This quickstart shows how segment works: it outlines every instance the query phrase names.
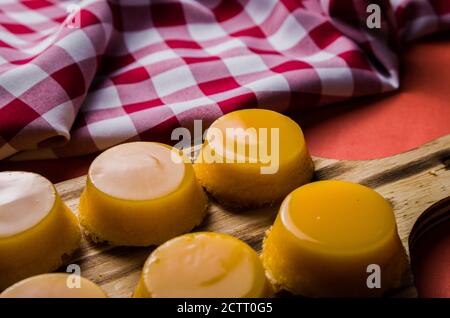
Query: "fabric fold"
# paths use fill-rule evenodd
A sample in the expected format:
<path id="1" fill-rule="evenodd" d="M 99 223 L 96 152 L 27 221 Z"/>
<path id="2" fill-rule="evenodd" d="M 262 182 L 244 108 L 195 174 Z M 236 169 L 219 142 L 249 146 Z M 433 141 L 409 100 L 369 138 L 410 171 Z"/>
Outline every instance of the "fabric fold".
<path id="1" fill-rule="evenodd" d="M 281 0 L 202 1 L 184 0 L 157 1 L 145 0 L 122 1 L 90 0 L 65 2 L 44 0 L 11 1 L 3 0 L 0 15 L 0 159 L 23 160 L 75 156 L 96 152 L 126 141 L 143 140 L 170 142 L 171 130 L 179 126 L 191 126 L 194 119 L 204 119 L 204 128 L 215 119 L 225 113 L 246 107 L 261 107 L 283 112 L 297 112 L 361 96 L 378 94 L 399 88 L 398 52 L 406 42 L 430 33 L 448 30 L 450 23 L 450 3 L 445 0 L 416 1 L 412 0 Z M 374 4 L 379 8 L 380 28 L 370 28 L 366 21 L 372 13 L 367 7 Z"/>

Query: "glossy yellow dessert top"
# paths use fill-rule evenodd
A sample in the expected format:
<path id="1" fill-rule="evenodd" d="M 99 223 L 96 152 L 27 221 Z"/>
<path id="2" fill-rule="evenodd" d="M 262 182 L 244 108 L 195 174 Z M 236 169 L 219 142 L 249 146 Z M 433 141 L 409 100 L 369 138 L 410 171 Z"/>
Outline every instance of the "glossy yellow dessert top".
<path id="1" fill-rule="evenodd" d="M 406 264 L 406 256 L 398 234 L 394 214 L 389 202 L 374 190 L 358 184 L 342 181 L 329 180 L 310 183 L 297 189 L 287 196 L 280 207 L 279 213 L 272 227 L 268 232 L 263 244 L 262 260 L 272 282 L 281 289 L 285 289 L 295 294 L 312 297 L 370 297 L 382 295 L 386 290 L 399 286 Z M 367 282 L 369 265 L 378 266 L 381 273 L 379 287 L 369 288 Z"/>
<path id="2" fill-rule="evenodd" d="M 185 165 L 177 150 L 157 143 L 134 142 L 116 146 L 100 154 L 92 163 L 89 170 L 89 177 L 93 184 L 101 191 L 116 198 L 128 200 L 151 200 L 165 195 L 177 189 L 183 180 L 185 173 Z"/>
<path id="3" fill-rule="evenodd" d="M 31 277 L 21 281 L 11 286 L 0 294 L 0 298 L 103 298 L 107 297 L 104 291 L 94 283 L 85 278 L 81 277 L 72 278 L 70 274 L 58 273 L 54 273 L 50 274 L 44 274 Z"/>
<path id="4" fill-rule="evenodd" d="M 90 166 L 85 188 L 80 198 L 79 213 L 80 222 L 95 241 L 107 241 L 113 245 L 144 246 L 161 244 L 174 237 L 190 231 L 201 222 L 206 213 L 207 199 L 195 176 L 191 162 L 178 150 L 167 145 L 151 142 L 133 142 L 116 146 L 107 150 L 98 156 Z"/>
<path id="5" fill-rule="evenodd" d="M 369 188 L 354 183 L 333 180 L 314 182 L 301 187 L 288 196 L 280 210 L 280 217 L 285 227 L 305 245 L 309 247 L 333 253 L 349 253 L 371 248 L 383 242 L 385 238 L 391 236 L 396 230 L 395 218 L 390 205 L 381 195 Z"/>
<path id="6" fill-rule="evenodd" d="M 30 276 L 55 270 L 62 265 L 64 261 L 63 256 L 67 257 L 77 248 L 81 237 L 78 221 L 75 216 L 63 202 L 51 182 L 39 175 L 27 172 L 0 172 L 0 290 L 20 280 Z"/>
<path id="7" fill-rule="evenodd" d="M 215 121 L 210 127 L 206 135 L 205 144 L 214 149 L 215 153 L 223 157 L 223 162 L 236 162 L 238 158 L 247 163 L 259 165 L 267 165 L 264 156 L 266 154 L 274 156 L 269 152 L 272 150 L 276 151 L 280 166 L 281 165 L 295 158 L 302 150 L 305 146 L 303 134 L 299 126 L 289 118 L 283 115 L 273 111 L 262 109 L 245 109 L 226 114 Z M 223 138 L 218 138 L 214 133 L 216 129 L 223 134 Z M 256 151 L 249 151 L 257 143 Z M 267 148 L 260 152 L 262 146 Z"/>
<path id="8" fill-rule="evenodd" d="M 201 232 L 184 235 L 171 240 L 162 245 L 154 251 L 145 263 L 141 279 L 135 293 L 135 297 L 262 297 L 270 295 L 270 289 L 267 284 L 261 262 L 255 251 L 245 243 L 229 235 L 214 233 Z"/>
<path id="9" fill-rule="evenodd" d="M 51 211 L 56 198 L 55 191 L 51 182 L 39 175 L 31 173 L 21 172 L 2 172 L 0 175 L 0 239 L 10 237 L 22 232 L 31 228 L 43 220 Z"/>
<path id="10" fill-rule="evenodd" d="M 229 113 L 219 118 L 211 125 L 206 134 L 205 140 L 195 161 L 194 168 L 199 182 L 217 199 L 225 204 L 240 207 L 259 206 L 267 203 L 279 201 L 296 188 L 310 181 L 314 170 L 313 163 L 309 154 L 301 128 L 290 118 L 274 111 L 263 109 L 245 109 Z"/>

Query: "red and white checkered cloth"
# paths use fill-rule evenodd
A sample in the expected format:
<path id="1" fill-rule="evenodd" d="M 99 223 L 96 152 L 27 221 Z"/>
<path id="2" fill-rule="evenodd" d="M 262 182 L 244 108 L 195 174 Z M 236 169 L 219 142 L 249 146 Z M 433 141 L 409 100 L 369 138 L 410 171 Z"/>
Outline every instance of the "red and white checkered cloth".
<path id="1" fill-rule="evenodd" d="M 194 119 L 202 119 L 209 123 L 224 113 L 247 107 L 263 107 L 282 112 L 300 110 L 364 95 L 375 94 L 396 89 L 399 85 L 397 58 L 398 47 L 404 42 L 429 33 L 450 29 L 450 0 L 442 0 L 229 0 L 159 0 L 109 0 L 62 1 L 38 0 L 0 0 L 0 159 L 15 155 L 14 159 L 51 158 L 92 153 L 126 141 L 141 140 L 169 141 L 172 129 L 181 125 L 190 127 Z M 381 30 L 367 28 L 367 6 L 372 3 L 380 5 L 382 16 Z M 71 3 L 80 7 L 79 15 L 68 15 L 67 7 Z"/>

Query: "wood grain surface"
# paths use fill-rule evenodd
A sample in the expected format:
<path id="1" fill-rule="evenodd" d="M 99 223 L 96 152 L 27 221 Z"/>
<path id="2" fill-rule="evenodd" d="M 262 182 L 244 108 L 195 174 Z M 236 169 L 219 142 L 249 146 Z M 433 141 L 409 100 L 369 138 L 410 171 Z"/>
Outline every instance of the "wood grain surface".
<path id="1" fill-rule="evenodd" d="M 450 195 L 450 134 L 411 151 L 387 158 L 363 161 L 341 161 L 332 159 L 314 158 L 315 168 L 315 180 L 334 179 L 357 182 L 373 188 L 392 203 L 395 213 L 400 237 L 408 252 L 408 236 L 418 216 L 428 207 L 437 201 Z M 81 247 L 68 262 L 80 265 L 82 276 L 86 277 L 103 287 L 110 297 L 130 297 L 138 280 L 143 263 L 154 247 L 116 247 L 95 244 L 83 238 Z M 228 233 L 245 241 L 259 252 L 264 233 L 273 222 L 280 204 L 254 210 L 236 211 L 223 206 L 211 199 L 208 214 L 202 225 L 193 231 L 212 231 Z M 84 187 L 85 176 L 58 183 L 56 186 L 63 199 L 73 211 L 77 211 L 79 197 Z M 416 292 L 410 272 L 405 274 L 403 287 L 389 293 L 393 297 L 416 297 Z"/>

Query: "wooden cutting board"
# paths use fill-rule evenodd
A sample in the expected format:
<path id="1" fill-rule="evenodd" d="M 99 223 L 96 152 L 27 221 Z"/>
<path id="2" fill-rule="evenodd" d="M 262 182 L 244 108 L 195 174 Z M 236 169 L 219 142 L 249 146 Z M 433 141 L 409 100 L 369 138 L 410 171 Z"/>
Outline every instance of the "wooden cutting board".
<path id="1" fill-rule="evenodd" d="M 315 168 L 315 180 L 334 179 L 356 182 L 373 188 L 390 201 L 394 208 L 400 237 L 408 252 L 408 236 L 418 216 L 428 207 L 437 201 L 450 195 L 450 134 L 411 151 L 391 157 L 381 159 L 362 161 L 343 161 L 332 159 L 314 158 Z M 154 247 L 115 247 L 94 244 L 83 238 L 80 249 L 73 256 L 69 262 L 81 265 L 81 275 L 90 279 L 103 287 L 110 297 L 129 297 L 136 285 L 144 262 Z M 202 225 L 194 231 L 213 231 L 227 233 L 244 240 L 260 253 L 264 233 L 274 221 L 279 205 L 246 211 L 236 211 L 223 206 L 211 199 L 208 214 Z M 85 176 L 58 183 L 56 186 L 63 199 L 73 211 L 77 211 L 79 197 L 84 187 Z M 390 293 L 393 297 L 416 297 L 416 292 L 410 272 L 405 275 L 403 287 Z"/>

